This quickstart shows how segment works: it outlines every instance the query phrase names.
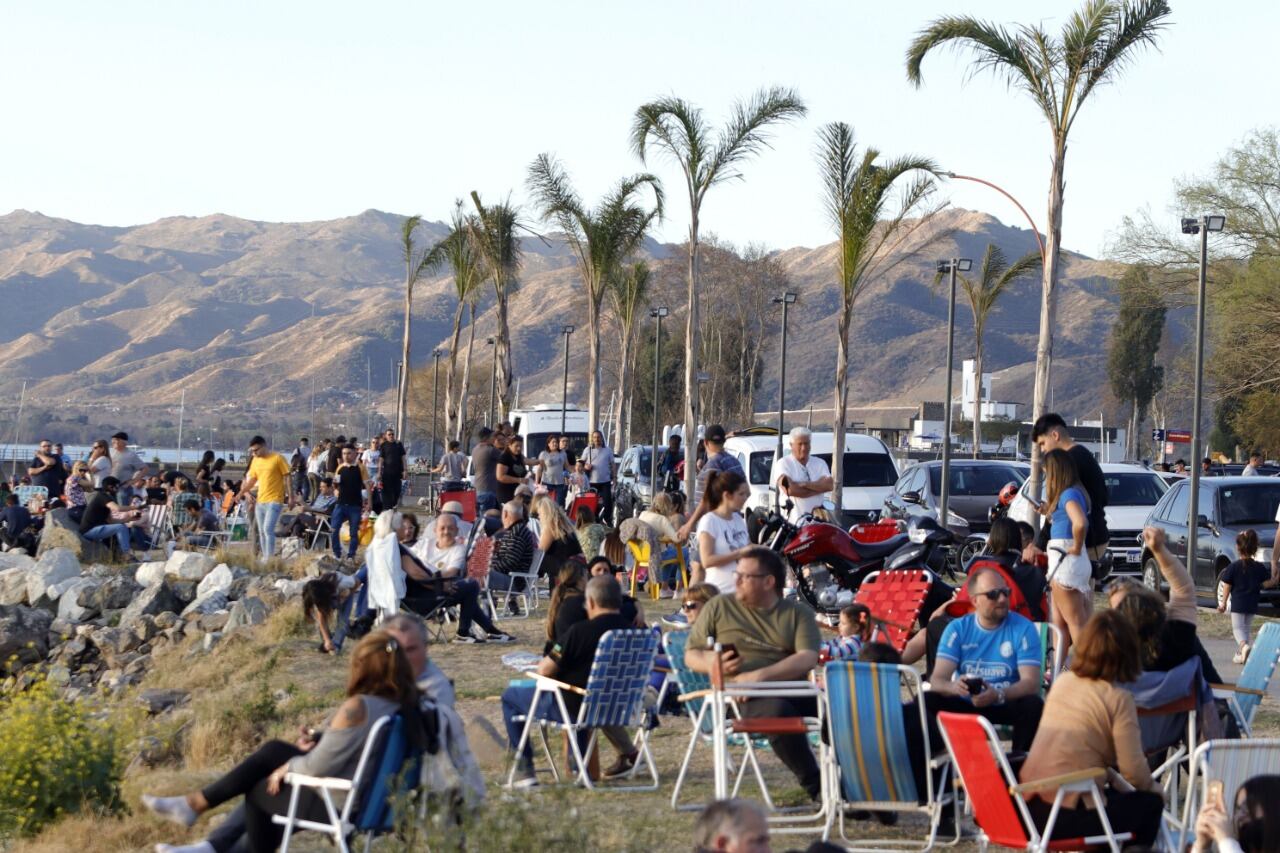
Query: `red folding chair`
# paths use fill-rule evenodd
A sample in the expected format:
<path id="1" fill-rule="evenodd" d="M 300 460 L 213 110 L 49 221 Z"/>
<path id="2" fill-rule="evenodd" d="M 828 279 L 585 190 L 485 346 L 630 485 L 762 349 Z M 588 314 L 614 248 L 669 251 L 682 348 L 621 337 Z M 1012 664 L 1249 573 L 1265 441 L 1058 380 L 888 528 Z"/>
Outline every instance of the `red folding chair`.
<path id="1" fill-rule="evenodd" d="M 578 508 L 585 506 L 591 509 L 597 519 L 599 516 L 599 494 L 593 491 L 589 491 L 578 494 L 574 499 L 570 508 L 569 516 L 571 520 L 576 520 Z"/>
<path id="2" fill-rule="evenodd" d="M 866 605 L 877 625 L 873 629 L 873 639 L 878 635 L 900 652 L 904 649 L 909 638 L 912 626 L 917 620 L 931 585 L 930 573 L 922 570 L 895 570 L 870 574 L 860 585 L 855 595 L 855 602 Z"/>
<path id="3" fill-rule="evenodd" d="M 462 519 L 469 523 L 474 523 L 477 517 L 476 492 L 471 490 L 461 490 L 459 491 L 444 491 L 439 494 L 439 505 L 441 506 L 450 501 L 458 501 L 463 507 Z"/>
<path id="4" fill-rule="evenodd" d="M 958 777 L 963 786 L 981 834 L 979 844 L 983 850 L 990 843 L 1017 850 L 1037 851 L 1078 850 L 1107 846 L 1114 853 L 1120 853 L 1120 844 L 1131 839 L 1130 833 L 1114 834 L 1107 818 L 1099 783 L 1107 777 L 1106 768 L 1093 768 L 1024 784 L 1019 784 L 1002 750 L 997 734 L 989 721 L 979 715 L 939 712 L 938 723 Z M 1092 799 L 1105 831 L 1105 835 L 1049 840 L 1066 793 L 1079 793 Z M 1057 791 L 1049 818 L 1042 832 L 1038 831 L 1026 805 L 1023 795 L 1057 787 Z"/>

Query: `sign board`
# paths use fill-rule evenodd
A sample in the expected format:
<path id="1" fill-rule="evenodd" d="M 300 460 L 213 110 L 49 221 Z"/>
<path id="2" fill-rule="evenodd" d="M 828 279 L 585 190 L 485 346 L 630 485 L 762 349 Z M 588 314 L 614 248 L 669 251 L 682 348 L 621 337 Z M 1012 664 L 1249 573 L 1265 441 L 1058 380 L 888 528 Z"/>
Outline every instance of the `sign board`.
<path id="1" fill-rule="evenodd" d="M 1157 443 L 1165 440 L 1165 430 L 1158 428 L 1152 428 L 1152 441 Z"/>
<path id="2" fill-rule="evenodd" d="M 1187 430 L 1171 430 L 1166 430 L 1166 437 L 1169 442 L 1180 443 L 1190 443 L 1192 439 L 1191 431 Z"/>

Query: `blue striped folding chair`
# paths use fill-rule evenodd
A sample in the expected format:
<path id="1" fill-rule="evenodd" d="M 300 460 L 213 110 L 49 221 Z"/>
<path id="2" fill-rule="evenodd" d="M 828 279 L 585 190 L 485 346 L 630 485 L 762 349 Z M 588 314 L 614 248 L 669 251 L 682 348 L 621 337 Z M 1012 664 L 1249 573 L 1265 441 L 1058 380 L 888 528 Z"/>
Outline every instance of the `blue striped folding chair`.
<path id="1" fill-rule="evenodd" d="M 1280 739 L 1266 739 L 1214 740 L 1204 741 L 1196 748 L 1191 760 L 1191 777 L 1188 785 L 1181 825 L 1181 835 L 1177 849 L 1181 850 L 1193 840 L 1195 824 L 1199 811 L 1207 802 L 1209 781 L 1222 781 L 1223 795 L 1229 813 L 1232 808 L 1238 788 L 1246 781 L 1255 776 L 1275 773 L 1280 764 Z"/>
<path id="2" fill-rule="evenodd" d="M 912 668 L 899 665 L 842 661 L 827 662 L 824 672 L 830 725 L 832 772 L 828 773 L 830 802 L 823 837 L 827 839 L 838 814 L 840 837 L 856 851 L 908 847 L 926 850 L 934 845 L 944 809 L 951 803 L 957 827 L 960 818 L 956 798 L 946 787 L 951 766 L 946 755 L 931 755 L 923 701 L 917 701 L 918 717 L 908 720 L 903 705 L 904 687 L 918 699 L 921 695 L 919 677 Z M 929 834 L 924 842 L 901 838 L 876 840 L 848 838 L 845 825 L 845 808 L 886 812 L 912 812 L 924 814 L 929 822 Z M 919 727 L 927 773 L 922 805 L 907 747 L 907 727 Z M 934 772 L 940 772 L 940 779 L 935 789 Z"/>
<path id="3" fill-rule="evenodd" d="M 34 498 L 38 497 L 47 501 L 49 496 L 47 487 L 43 486 L 29 485 L 19 485 L 14 489 L 14 493 L 17 497 L 19 506 L 27 507 Z"/>
<path id="4" fill-rule="evenodd" d="M 1251 724 L 1262 699 L 1266 694 L 1280 658 L 1280 623 L 1270 622 L 1264 624 L 1257 637 L 1239 678 L 1235 684 L 1211 684 L 1215 698 L 1225 700 L 1245 737 L 1252 737 Z"/>
<path id="5" fill-rule="evenodd" d="M 609 630 L 601 639 L 597 648 L 587 686 L 583 689 L 534 673 L 535 689 L 530 713 L 524 717 L 524 727 L 507 780 L 508 787 L 513 783 L 518 760 L 536 727 L 553 774 L 559 782 L 559 772 L 551 755 L 546 733 L 547 727 L 555 727 L 567 732 L 569 745 L 576 763 L 578 780 L 590 791 L 597 787 L 591 780 L 586 759 L 596 747 L 600 726 L 638 727 L 634 742 L 640 756 L 625 778 L 633 780 L 644 764 L 653 782 L 648 785 L 624 787 L 609 785 L 608 790 L 658 790 L 659 778 L 648 743 L 648 729 L 644 726 L 643 711 L 644 689 L 652 671 L 658 648 L 658 637 L 648 629 Z M 583 698 L 576 718 L 570 716 L 564 701 L 565 692 L 579 693 Z M 542 711 L 544 695 L 551 697 L 559 713 L 559 720 L 552 719 Z M 580 748 L 577 735 L 588 729 L 590 733 L 585 749 Z"/>

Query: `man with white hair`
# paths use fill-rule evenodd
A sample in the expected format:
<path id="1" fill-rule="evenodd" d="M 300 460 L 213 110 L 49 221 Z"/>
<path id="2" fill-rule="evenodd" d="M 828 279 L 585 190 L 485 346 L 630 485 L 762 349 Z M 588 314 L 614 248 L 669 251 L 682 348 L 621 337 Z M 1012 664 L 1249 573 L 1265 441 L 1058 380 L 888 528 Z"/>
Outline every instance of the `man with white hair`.
<path id="1" fill-rule="evenodd" d="M 812 432 L 805 427 L 797 426 L 790 431 L 789 440 L 791 453 L 776 460 L 773 465 L 770 480 L 771 485 L 779 489 L 781 503 L 790 500 L 793 505 L 788 515 L 791 521 L 798 522 L 802 516 L 821 506 L 826 496 L 833 487 L 833 480 L 827 463 L 811 454 Z"/>
<path id="2" fill-rule="evenodd" d="M 515 573 L 528 573 L 532 564 L 536 543 L 525 520 L 525 509 L 522 500 L 514 499 L 502 505 L 502 529 L 494 536 L 494 550 L 491 558 L 488 585 L 491 590 L 502 591 L 513 589 L 510 574 Z M 519 615 L 519 604 L 513 599 L 508 602 L 508 615 Z M 523 592 L 523 578 L 514 589 Z"/>
<path id="3" fill-rule="evenodd" d="M 741 799 L 714 801 L 704 809 L 695 826 L 695 853 L 770 853 L 771 849 L 768 823 L 765 814 L 756 804 Z"/>

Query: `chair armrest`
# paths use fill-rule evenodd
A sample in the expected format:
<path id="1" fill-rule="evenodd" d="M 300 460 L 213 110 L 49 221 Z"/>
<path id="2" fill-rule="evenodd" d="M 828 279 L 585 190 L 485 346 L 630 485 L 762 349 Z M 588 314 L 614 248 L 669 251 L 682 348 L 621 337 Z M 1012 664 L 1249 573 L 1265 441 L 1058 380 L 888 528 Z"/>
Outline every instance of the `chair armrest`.
<path id="1" fill-rule="evenodd" d="M 1226 694 L 1239 693 L 1262 697 L 1266 695 L 1265 691 L 1260 690 L 1227 683 L 1211 683 L 1209 686 L 1214 690 L 1216 695 L 1220 690 Z M 1216 698 L 1225 698 L 1225 696 L 1219 696 Z"/>
<path id="2" fill-rule="evenodd" d="M 320 777 L 290 772 L 285 775 L 284 780 L 285 784 L 298 785 L 336 790 L 349 790 L 353 787 L 351 780 L 334 777 Z"/>
<path id="3" fill-rule="evenodd" d="M 1049 788 L 1055 788 L 1087 781 L 1095 781 L 1106 777 L 1107 771 L 1103 768 L 1092 768 L 1011 786 L 1010 793 L 1018 795 L 1037 792 Z"/>
<path id="4" fill-rule="evenodd" d="M 710 688 L 706 688 L 688 693 L 680 694 L 676 697 L 678 702 L 685 702 L 696 699 L 705 698 L 711 696 L 713 692 Z"/>
<path id="5" fill-rule="evenodd" d="M 558 689 L 573 692 L 585 696 L 586 690 L 560 681 L 547 676 L 534 673 L 535 680 L 540 684 L 544 686 L 550 686 Z"/>

